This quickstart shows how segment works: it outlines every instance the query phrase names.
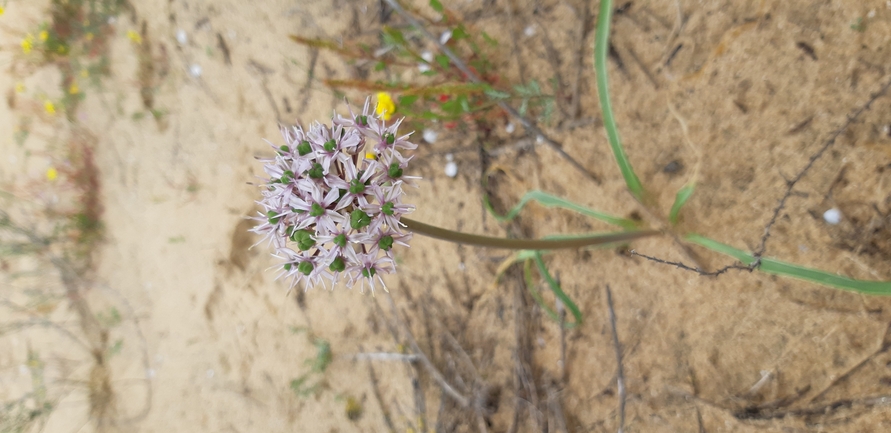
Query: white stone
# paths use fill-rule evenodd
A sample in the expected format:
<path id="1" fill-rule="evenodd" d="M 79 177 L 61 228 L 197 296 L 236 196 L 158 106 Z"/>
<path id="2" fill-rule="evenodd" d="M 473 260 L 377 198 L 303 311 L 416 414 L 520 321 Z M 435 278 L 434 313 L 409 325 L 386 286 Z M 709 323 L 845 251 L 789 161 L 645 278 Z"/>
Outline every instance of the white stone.
<path id="1" fill-rule="evenodd" d="M 177 41 L 180 45 L 186 45 L 188 41 L 188 36 L 184 29 L 178 29 L 175 36 Z"/>
<path id="2" fill-rule="evenodd" d="M 840 210 L 836 208 L 832 208 L 824 212 L 823 217 L 825 221 L 829 224 L 834 225 L 839 224 L 842 216 Z"/>
<path id="3" fill-rule="evenodd" d="M 431 129 L 425 129 L 422 135 L 424 140 L 429 143 L 432 144 L 435 142 L 438 136 L 437 132 Z"/>
<path id="4" fill-rule="evenodd" d="M 528 25 L 524 30 L 524 34 L 526 37 L 530 37 L 535 35 L 536 31 L 535 25 Z"/>
<path id="5" fill-rule="evenodd" d="M 202 67 L 197 64 L 193 64 L 189 67 L 189 71 L 192 76 L 196 78 L 200 77 L 202 74 Z"/>
<path id="6" fill-rule="evenodd" d="M 445 174 L 448 176 L 453 178 L 457 176 L 458 171 L 458 167 L 456 163 L 454 161 L 450 161 L 446 163 L 445 168 Z"/>
<path id="7" fill-rule="evenodd" d="M 419 72 L 423 73 L 431 70 L 431 68 L 429 64 L 425 63 L 420 63 L 419 62 L 418 67 Z"/>
<path id="8" fill-rule="evenodd" d="M 450 39 L 452 35 L 452 31 L 450 30 L 445 30 L 441 35 L 439 40 L 442 45 L 446 44 Z"/>
<path id="9" fill-rule="evenodd" d="M 421 58 L 428 63 L 433 62 L 434 58 L 434 56 L 432 52 L 424 50 L 421 54 Z"/>
<path id="10" fill-rule="evenodd" d="M 512 134 L 515 130 L 515 125 L 511 122 L 510 122 L 505 126 L 505 130 L 508 134 Z"/>

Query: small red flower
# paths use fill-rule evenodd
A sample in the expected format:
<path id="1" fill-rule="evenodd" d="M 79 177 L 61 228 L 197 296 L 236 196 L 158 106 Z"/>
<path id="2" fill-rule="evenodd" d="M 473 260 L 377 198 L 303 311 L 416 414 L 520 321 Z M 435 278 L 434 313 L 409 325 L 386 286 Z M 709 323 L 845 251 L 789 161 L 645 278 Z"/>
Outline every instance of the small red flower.
<path id="1" fill-rule="evenodd" d="M 441 102 L 445 102 L 449 100 L 450 98 L 450 96 L 446 94 L 441 94 L 438 98 L 439 101 Z"/>

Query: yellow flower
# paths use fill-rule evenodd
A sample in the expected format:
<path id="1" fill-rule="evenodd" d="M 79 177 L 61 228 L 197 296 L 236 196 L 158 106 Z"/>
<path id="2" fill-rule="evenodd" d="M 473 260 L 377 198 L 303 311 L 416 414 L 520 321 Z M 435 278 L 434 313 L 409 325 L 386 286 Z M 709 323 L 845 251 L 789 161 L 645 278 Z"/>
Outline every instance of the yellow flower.
<path id="1" fill-rule="evenodd" d="M 42 30 L 39 34 L 38 37 L 40 40 L 45 42 L 48 38 L 49 36 L 47 31 L 46 30 Z"/>
<path id="2" fill-rule="evenodd" d="M 1 6 L 0 7 L 0 16 L 1 16 L 5 13 L 5 9 Z"/>
<path id="3" fill-rule="evenodd" d="M 31 51 L 33 47 L 33 35 L 29 34 L 27 34 L 25 38 L 22 40 L 21 44 L 22 50 L 24 54 L 29 54 Z"/>
<path id="4" fill-rule="evenodd" d="M 389 93 L 385 92 L 380 92 L 376 94 L 378 102 L 374 111 L 386 121 L 389 121 L 396 109 L 395 103 Z"/>
<path id="5" fill-rule="evenodd" d="M 132 42 L 136 44 L 140 44 L 142 43 L 142 39 L 140 34 L 133 30 L 128 30 L 127 35 L 127 36 Z"/>
<path id="6" fill-rule="evenodd" d="M 74 95 L 78 94 L 79 92 L 79 88 L 76 82 L 74 84 L 73 82 L 69 88 L 69 94 Z"/>
<path id="7" fill-rule="evenodd" d="M 86 32 L 85 38 L 87 41 L 91 41 L 94 37 L 94 36 L 92 32 L 88 32 L 87 34 Z"/>
<path id="8" fill-rule="evenodd" d="M 50 101 L 46 101 L 44 105 L 44 106 L 46 113 L 51 114 L 49 115 L 54 115 L 56 111 L 54 104 Z"/>
<path id="9" fill-rule="evenodd" d="M 57 170 L 53 167 L 49 167 L 46 172 L 46 176 L 47 180 L 52 181 L 57 180 L 55 179 L 59 176 Z"/>
<path id="10" fill-rule="evenodd" d="M 18 82 L 20 83 L 16 83 L 15 87 L 15 91 L 18 93 L 22 93 L 25 92 L 25 88 L 26 90 L 24 83 Z"/>

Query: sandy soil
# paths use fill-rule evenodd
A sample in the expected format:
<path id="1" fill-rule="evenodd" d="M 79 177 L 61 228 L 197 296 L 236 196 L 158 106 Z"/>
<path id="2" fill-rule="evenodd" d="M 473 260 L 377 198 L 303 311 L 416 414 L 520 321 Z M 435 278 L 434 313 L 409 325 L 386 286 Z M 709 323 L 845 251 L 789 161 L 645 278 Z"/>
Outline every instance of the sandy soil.
<path id="1" fill-rule="evenodd" d="M 289 293 L 268 269 L 275 262 L 248 231 L 258 193 L 250 183 L 262 170 L 254 158 L 269 151 L 262 139 L 279 140 L 278 123 L 323 119 L 343 103 L 320 78 L 383 78 L 389 74 L 293 43 L 288 34 L 378 45 L 382 14 L 377 0 L 220 1 L 140 0 L 118 18 L 109 44 L 110 74 L 84 98 L 73 121 L 43 119 L 27 143 L 37 149 L 72 136 L 89 137 L 100 179 L 104 230 L 83 295 L 95 313 L 114 308 L 123 316 L 102 338 L 122 345 L 101 367 L 110 387 L 98 403 L 89 385 L 98 382 L 87 351 L 56 340 L 52 332 L 31 331 L 0 339 L 0 401 L 12 400 L 28 384 L 27 347 L 43 346 L 53 385 L 68 390 L 48 420 L 47 431 L 534 431 L 614 431 L 618 428 L 616 362 L 604 287 L 612 288 L 627 391 L 625 431 L 823 431 L 866 432 L 891 430 L 890 336 L 891 301 L 764 274 L 732 271 L 714 279 L 630 256 L 627 248 L 556 253 L 545 258 L 586 317 L 581 327 L 564 331 L 541 311 L 526 291 L 520 266 L 511 267 L 498 282 L 495 275 L 509 252 L 459 246 L 417 236 L 400 256 L 399 274 L 386 279 L 391 294 L 339 289 Z M 440 130 L 439 140 L 419 147 L 411 173 L 425 178 L 410 194 L 417 220 L 467 232 L 532 237 L 610 229 L 570 212 L 529 206 L 513 224 L 499 224 L 482 208 L 480 178 L 486 174 L 496 210 L 508 210 L 526 190 L 540 189 L 613 214 L 663 222 L 678 189 L 695 176 L 698 190 L 683 211 L 679 233 L 696 232 L 749 251 L 756 248 L 786 183 L 891 73 L 891 7 L 880 1 L 629 2 L 615 15 L 610 68 L 613 102 L 629 156 L 661 215 L 650 215 L 627 193 L 603 132 L 593 75 L 591 50 L 597 4 L 566 0 L 498 0 L 481 2 L 443 2 L 474 31 L 484 30 L 501 42 L 493 58 L 503 84 L 558 78 L 557 111 L 545 130 L 601 181 L 589 180 L 546 146 L 509 146 L 529 138 L 521 131 L 505 133 L 506 117 L 498 117 L 484 145 L 511 148 L 481 158 L 479 131 Z M 849 126 L 795 188 L 767 243 L 765 255 L 862 279 L 891 281 L 891 97 L 883 96 Z M 715 269 L 733 261 L 694 247 L 686 249 L 666 235 L 633 243 L 637 252 Z M 48 5 L 10 2 L 4 17 L 4 51 L 46 18 Z M 48 65 L 29 68 L 13 67 L 0 84 L 8 90 L 25 77 L 28 87 L 58 93 L 58 71 Z M 415 354 L 411 339 L 469 406 L 462 409 L 421 362 L 359 359 L 361 353 Z M 39 102 L 2 107 L 5 130 L 11 131 L 24 110 L 41 117 Z M 29 166 L 4 160 L 4 180 L 16 166 L 33 179 L 41 179 L 47 161 L 33 157 Z M 78 320 L 69 303 L 59 302 L 51 319 Z M 839 225 L 825 224 L 822 213 L 835 206 L 845 216 Z M 447 153 L 453 153 L 460 173 L 451 179 L 443 171 Z M 141 45 L 126 38 L 128 29 L 141 33 Z M 2 146 L 21 152 L 8 133 Z M 387 16 L 389 26 L 404 23 L 396 14 Z M 19 55 L 7 55 L 10 66 L 24 62 Z M 346 92 L 354 102 L 366 95 Z"/>

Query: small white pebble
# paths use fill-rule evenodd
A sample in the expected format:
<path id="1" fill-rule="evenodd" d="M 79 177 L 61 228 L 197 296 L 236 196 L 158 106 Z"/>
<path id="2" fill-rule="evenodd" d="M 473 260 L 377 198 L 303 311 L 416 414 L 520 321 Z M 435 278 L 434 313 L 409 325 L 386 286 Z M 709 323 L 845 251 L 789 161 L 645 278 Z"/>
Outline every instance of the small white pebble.
<path id="1" fill-rule="evenodd" d="M 432 52 L 424 50 L 421 54 L 421 58 L 428 63 L 433 62 L 434 58 L 434 56 Z"/>
<path id="2" fill-rule="evenodd" d="M 834 225 L 838 224 L 841 220 L 841 211 L 836 208 L 832 208 L 823 213 L 823 217 L 825 221 L 829 224 Z"/>
<path id="3" fill-rule="evenodd" d="M 537 135 L 536 138 L 536 144 L 541 144 L 545 142 L 544 137 L 541 135 Z"/>
<path id="4" fill-rule="evenodd" d="M 505 126 L 505 130 L 508 134 L 512 134 L 515 130 L 515 125 L 511 122 L 510 122 Z"/>
<path id="5" fill-rule="evenodd" d="M 431 68 L 429 64 L 425 63 L 420 63 L 419 65 L 418 63 L 418 68 L 419 72 L 423 73 L 431 70 Z"/>
<path id="6" fill-rule="evenodd" d="M 452 177 L 452 178 L 456 177 L 458 172 L 458 167 L 457 165 L 454 161 L 450 161 L 446 163 L 445 169 L 445 173 L 448 177 Z"/>
<path id="7" fill-rule="evenodd" d="M 535 25 L 528 25 L 524 30 L 524 35 L 527 37 L 531 37 L 535 35 L 536 31 Z"/>
<path id="8" fill-rule="evenodd" d="M 199 64 L 194 64 L 190 66 L 189 70 L 191 75 L 196 78 L 200 77 L 202 74 L 202 68 Z"/>
<path id="9" fill-rule="evenodd" d="M 452 31 L 450 30 L 445 30 L 441 35 L 439 40 L 441 45 L 442 44 L 446 44 L 450 39 L 452 35 Z"/>
<path id="10" fill-rule="evenodd" d="M 206 372 L 206 377 L 209 379 L 213 378 L 215 375 L 215 373 L 213 369 L 208 369 Z"/>
<path id="11" fill-rule="evenodd" d="M 453 154 L 449 153 L 447 154 L 446 155 L 446 160 L 450 162 L 454 160 Z"/>
<path id="12" fill-rule="evenodd" d="M 180 45 L 186 45 L 188 41 L 188 37 L 186 32 L 182 29 L 178 29 L 175 36 L 177 41 Z"/>
<path id="13" fill-rule="evenodd" d="M 874 18 L 876 14 L 876 10 L 874 9 L 873 9 L 868 12 L 867 17 L 871 19 L 872 18 Z"/>
<path id="14" fill-rule="evenodd" d="M 436 141 L 438 135 L 437 132 L 431 129 L 425 129 L 422 135 L 424 140 L 429 143 L 432 144 Z"/>

